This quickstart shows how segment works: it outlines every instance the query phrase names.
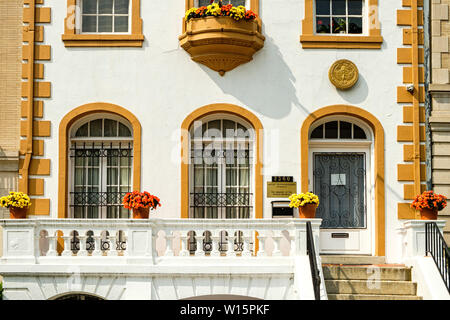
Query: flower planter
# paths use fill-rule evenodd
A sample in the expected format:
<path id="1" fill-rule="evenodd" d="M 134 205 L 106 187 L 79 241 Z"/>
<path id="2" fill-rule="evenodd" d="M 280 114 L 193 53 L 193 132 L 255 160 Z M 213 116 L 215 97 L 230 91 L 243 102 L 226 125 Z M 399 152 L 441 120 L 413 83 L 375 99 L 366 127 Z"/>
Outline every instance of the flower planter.
<path id="1" fill-rule="evenodd" d="M 194 61 L 201 63 L 223 76 L 226 72 L 231 70 L 244 63 L 251 61 L 254 54 L 263 47 L 265 38 L 261 33 L 261 28 L 257 20 L 248 21 L 242 20 L 237 21 L 230 17 L 226 16 L 212 17 L 198 18 L 190 19 L 186 24 L 186 32 L 179 37 L 180 46 L 189 53 Z"/>
<path id="2" fill-rule="evenodd" d="M 420 209 L 421 220 L 437 220 L 438 213 L 438 209 L 436 208 L 432 209 L 424 208 L 421 211 Z"/>
<path id="3" fill-rule="evenodd" d="M 134 208 L 133 211 L 133 218 L 136 219 L 148 219 L 149 217 L 149 212 L 150 208 Z"/>
<path id="4" fill-rule="evenodd" d="M 304 206 L 300 206 L 299 209 L 299 217 L 302 218 L 315 218 L 316 210 L 318 206 L 317 204 L 313 204 L 309 203 L 311 204 L 305 204 Z"/>
<path id="5" fill-rule="evenodd" d="M 26 219 L 27 213 L 28 208 L 26 207 L 22 208 L 10 206 L 12 207 L 9 208 L 10 212 L 10 219 Z"/>

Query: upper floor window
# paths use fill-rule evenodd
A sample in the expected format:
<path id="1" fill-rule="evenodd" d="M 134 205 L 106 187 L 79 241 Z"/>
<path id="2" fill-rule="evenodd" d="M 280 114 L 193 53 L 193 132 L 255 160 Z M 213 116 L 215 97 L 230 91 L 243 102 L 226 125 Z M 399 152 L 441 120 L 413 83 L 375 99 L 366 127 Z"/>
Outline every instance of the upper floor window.
<path id="1" fill-rule="evenodd" d="M 81 3 L 81 33 L 129 33 L 129 14 L 130 0 L 83 0 Z"/>
<path id="2" fill-rule="evenodd" d="M 64 32 L 62 39 L 66 47 L 141 47 L 144 40 L 142 32 L 142 21 L 140 13 L 141 0 L 67 0 L 67 15 L 64 21 Z"/>
<path id="3" fill-rule="evenodd" d="M 342 49 L 380 49 L 383 42 L 378 15 L 378 4 L 379 0 L 303 0 L 305 4 L 305 14 L 302 23 L 302 33 L 300 40 L 303 48 L 309 48 L 316 49 L 320 48 L 327 49 L 335 48 Z"/>
<path id="4" fill-rule="evenodd" d="M 316 0 L 315 13 L 316 29 L 316 33 L 321 34 L 363 34 L 363 29 L 364 18 L 363 14 L 364 10 L 364 0 Z"/>

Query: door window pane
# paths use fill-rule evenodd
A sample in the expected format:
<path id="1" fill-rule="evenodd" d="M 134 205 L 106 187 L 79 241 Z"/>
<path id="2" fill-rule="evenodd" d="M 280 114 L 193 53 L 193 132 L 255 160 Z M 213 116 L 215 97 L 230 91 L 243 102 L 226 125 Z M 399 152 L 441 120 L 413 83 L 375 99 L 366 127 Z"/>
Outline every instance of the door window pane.
<path id="1" fill-rule="evenodd" d="M 352 137 L 352 124 L 348 122 L 342 121 L 340 121 L 340 139 L 351 139 Z"/>
<path id="2" fill-rule="evenodd" d="M 337 139 L 338 137 L 338 122 L 336 121 L 330 121 L 332 122 L 327 122 L 325 125 L 325 138 L 330 139 Z"/>

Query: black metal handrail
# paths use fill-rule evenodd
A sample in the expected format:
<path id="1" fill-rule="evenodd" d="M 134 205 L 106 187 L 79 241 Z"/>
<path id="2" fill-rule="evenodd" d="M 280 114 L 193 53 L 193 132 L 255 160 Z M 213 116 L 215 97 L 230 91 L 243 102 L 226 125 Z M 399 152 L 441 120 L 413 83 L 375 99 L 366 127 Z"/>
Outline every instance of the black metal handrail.
<path id="1" fill-rule="evenodd" d="M 315 300 L 320 300 L 320 285 L 321 283 L 320 272 L 318 268 L 317 263 L 314 242 L 314 238 L 310 221 L 306 221 L 307 235 L 307 253 L 309 257 L 312 277 L 313 285 L 314 290 Z"/>
<path id="2" fill-rule="evenodd" d="M 435 222 L 427 222 L 425 225 L 425 233 L 426 251 L 426 255 L 430 254 L 433 258 L 445 284 L 449 293 L 450 293 L 450 251 L 439 228 Z"/>

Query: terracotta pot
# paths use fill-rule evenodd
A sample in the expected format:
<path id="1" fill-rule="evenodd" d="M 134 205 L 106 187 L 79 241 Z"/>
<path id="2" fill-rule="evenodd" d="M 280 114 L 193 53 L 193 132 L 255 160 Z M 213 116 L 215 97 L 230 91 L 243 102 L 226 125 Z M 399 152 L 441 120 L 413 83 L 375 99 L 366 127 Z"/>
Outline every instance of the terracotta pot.
<path id="1" fill-rule="evenodd" d="M 300 206 L 299 209 L 299 217 L 302 218 L 314 218 L 315 216 L 316 211 L 317 207 L 317 204 L 307 204 L 303 206 Z"/>
<path id="2" fill-rule="evenodd" d="M 421 219 L 422 220 L 437 220 L 438 211 L 437 208 L 431 209 L 425 208 L 420 211 Z"/>
<path id="3" fill-rule="evenodd" d="M 136 219 L 148 219 L 149 217 L 149 212 L 150 208 L 140 208 L 136 209 L 133 209 L 133 218 Z"/>
<path id="4" fill-rule="evenodd" d="M 28 207 L 20 208 L 11 206 L 9 209 L 10 209 L 10 219 L 26 219 Z"/>

